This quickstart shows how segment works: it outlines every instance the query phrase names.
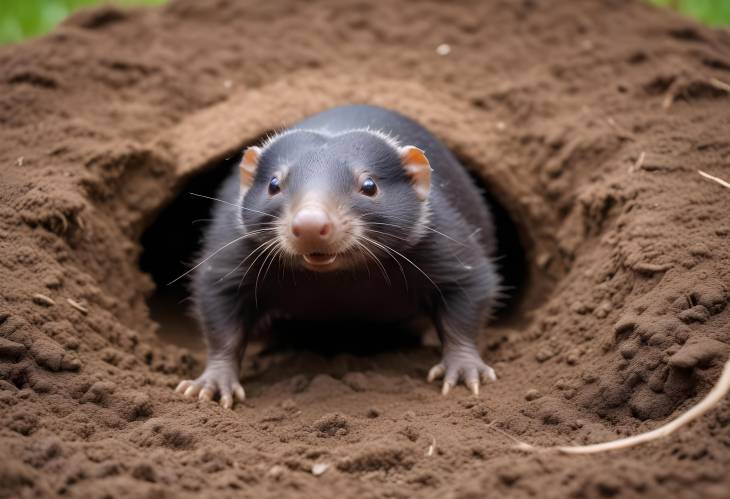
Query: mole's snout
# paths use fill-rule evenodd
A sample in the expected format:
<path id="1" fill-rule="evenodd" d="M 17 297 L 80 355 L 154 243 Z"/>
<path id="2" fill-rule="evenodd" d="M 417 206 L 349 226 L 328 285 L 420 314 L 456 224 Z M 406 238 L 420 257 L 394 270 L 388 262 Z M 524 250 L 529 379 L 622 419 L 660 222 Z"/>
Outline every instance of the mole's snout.
<path id="1" fill-rule="evenodd" d="M 315 205 L 308 205 L 299 209 L 292 218 L 291 227 L 292 234 L 298 239 L 300 243 L 307 245 L 318 245 L 327 242 L 331 237 L 333 233 L 333 224 L 331 219 L 326 210 L 322 207 Z"/>

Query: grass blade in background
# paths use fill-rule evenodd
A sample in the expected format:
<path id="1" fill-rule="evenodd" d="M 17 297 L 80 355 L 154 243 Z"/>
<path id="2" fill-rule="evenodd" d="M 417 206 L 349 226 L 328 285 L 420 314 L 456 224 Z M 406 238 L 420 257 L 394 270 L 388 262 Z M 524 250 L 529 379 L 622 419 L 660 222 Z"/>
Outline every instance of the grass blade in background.
<path id="1" fill-rule="evenodd" d="M 167 0 L 117 0 L 113 2 L 105 2 L 101 0 L 0 0 L 0 44 L 5 44 L 17 42 L 46 33 L 51 30 L 68 15 L 79 8 L 107 3 L 111 3 L 122 6 L 158 5 L 163 3 Z"/>
<path id="2" fill-rule="evenodd" d="M 653 4 L 671 8 L 711 26 L 730 26 L 730 0 L 648 0 Z"/>

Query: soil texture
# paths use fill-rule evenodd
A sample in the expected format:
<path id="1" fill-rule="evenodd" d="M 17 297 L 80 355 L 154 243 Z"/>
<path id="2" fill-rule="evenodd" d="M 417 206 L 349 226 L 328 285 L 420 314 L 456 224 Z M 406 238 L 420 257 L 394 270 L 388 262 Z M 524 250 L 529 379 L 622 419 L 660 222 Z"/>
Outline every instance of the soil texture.
<path id="1" fill-rule="evenodd" d="M 93 9 L 76 14 L 47 37 L 0 49 L 0 450 L 0 497 L 441 497 L 728 497 L 730 483 L 730 399 L 674 436 L 630 450 L 591 456 L 563 456 L 517 451 L 511 437 L 542 445 L 595 443 L 649 430 L 685 411 L 711 388 L 730 349 L 730 190 L 697 174 L 698 169 L 730 180 L 730 32 L 707 29 L 679 16 L 630 0 L 443 2 L 177 0 L 156 10 Z M 242 147 L 305 116 L 335 105 L 356 102 L 391 107 L 421 122 L 449 146 L 505 211 L 505 272 L 513 276 L 513 301 L 480 335 L 481 352 L 500 377 L 475 399 L 461 386 L 444 398 L 424 377 L 440 355 L 434 341 L 393 341 L 391 332 L 341 328 L 341 346 L 327 351 L 310 331 L 292 335 L 283 346 L 255 345 L 245 359 L 242 381 L 249 398 L 230 412 L 212 403 L 191 402 L 172 392 L 178 381 L 201 372 L 206 357 L 180 288 L 166 288 L 165 280 L 188 264 L 209 205 L 189 192 L 210 193 Z M 518 237 L 508 238 L 510 220 Z"/>

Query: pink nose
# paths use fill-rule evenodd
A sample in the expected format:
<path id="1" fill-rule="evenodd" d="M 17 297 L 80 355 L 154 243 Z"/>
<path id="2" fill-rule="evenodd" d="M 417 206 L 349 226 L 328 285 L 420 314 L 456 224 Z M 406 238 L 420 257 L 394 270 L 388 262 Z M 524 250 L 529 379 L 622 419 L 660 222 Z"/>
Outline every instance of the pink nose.
<path id="1" fill-rule="evenodd" d="M 291 228 L 293 235 L 305 243 L 317 243 L 326 241 L 332 235 L 332 221 L 325 210 L 316 206 L 304 206 L 293 217 Z"/>

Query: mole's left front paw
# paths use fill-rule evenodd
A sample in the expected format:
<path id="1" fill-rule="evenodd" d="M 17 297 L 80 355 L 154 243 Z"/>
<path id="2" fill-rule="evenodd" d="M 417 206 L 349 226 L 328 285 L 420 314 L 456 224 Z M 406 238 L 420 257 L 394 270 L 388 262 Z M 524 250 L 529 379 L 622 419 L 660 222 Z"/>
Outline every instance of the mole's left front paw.
<path id="1" fill-rule="evenodd" d="M 430 369 L 427 380 L 429 383 L 439 378 L 443 377 L 442 395 L 446 395 L 461 379 L 474 395 L 478 395 L 480 384 L 486 383 L 497 379 L 495 372 L 492 368 L 482 361 L 476 350 L 453 350 L 445 353 L 440 363 Z"/>

